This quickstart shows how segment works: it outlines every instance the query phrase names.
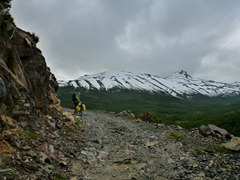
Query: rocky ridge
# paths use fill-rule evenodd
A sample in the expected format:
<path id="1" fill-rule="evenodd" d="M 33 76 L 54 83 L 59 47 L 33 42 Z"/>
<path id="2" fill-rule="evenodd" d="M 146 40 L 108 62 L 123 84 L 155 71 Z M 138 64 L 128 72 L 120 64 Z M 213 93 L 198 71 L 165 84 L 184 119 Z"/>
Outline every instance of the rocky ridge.
<path id="1" fill-rule="evenodd" d="M 21 159 L 21 151 L 27 151 L 31 142 L 25 141 L 22 144 L 22 138 L 25 139 L 37 137 L 37 136 L 31 126 L 40 123 L 44 123 L 45 117 L 49 114 L 54 114 L 70 120 L 74 119 L 70 116 L 65 116 L 63 112 L 56 94 L 58 88 L 58 84 L 55 77 L 47 66 L 45 59 L 41 52 L 36 45 L 39 40 L 35 34 L 24 31 L 18 28 L 15 24 L 11 16 L 4 7 L 10 7 L 10 1 L 5 1 L 0 3 L 0 179 L 5 178 L 4 173 L 15 174 L 11 169 L 6 169 L 5 166 L 13 167 L 15 164 L 17 169 L 20 166 L 31 168 L 35 168 L 36 167 L 27 164 L 28 159 Z M 31 157 L 35 157 L 35 154 L 30 151 Z M 25 173 L 20 167 L 21 170 L 17 171 L 19 173 Z"/>
<path id="2" fill-rule="evenodd" d="M 47 66 L 44 57 L 41 52 L 36 46 L 39 38 L 33 33 L 26 32 L 16 27 L 10 14 L 1 12 L 0 17 L 1 34 L 0 32 L 0 93 L 0 114 L 6 114 L 17 117 L 23 116 L 27 116 L 31 114 L 45 114 L 54 108 L 59 108 L 59 102 L 56 96 L 56 92 L 58 88 L 58 85 L 55 77 Z"/>

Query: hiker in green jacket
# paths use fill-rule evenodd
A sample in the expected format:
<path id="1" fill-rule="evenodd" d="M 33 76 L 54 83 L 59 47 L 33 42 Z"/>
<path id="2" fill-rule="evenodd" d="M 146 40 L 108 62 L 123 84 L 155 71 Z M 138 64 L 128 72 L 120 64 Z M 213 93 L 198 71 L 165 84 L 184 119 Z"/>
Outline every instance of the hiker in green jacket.
<path id="1" fill-rule="evenodd" d="M 75 108 L 74 114 L 78 113 L 77 112 L 76 108 L 79 103 L 81 103 L 80 98 L 80 92 L 76 92 L 78 93 L 74 93 L 72 96 L 72 100 L 74 104 Z"/>

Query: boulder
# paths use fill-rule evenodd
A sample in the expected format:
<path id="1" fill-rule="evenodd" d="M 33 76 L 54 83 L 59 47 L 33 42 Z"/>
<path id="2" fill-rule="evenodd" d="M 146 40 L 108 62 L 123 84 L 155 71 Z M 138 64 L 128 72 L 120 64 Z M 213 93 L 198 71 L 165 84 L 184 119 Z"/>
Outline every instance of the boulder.
<path id="1" fill-rule="evenodd" d="M 240 151 L 240 137 L 233 137 L 230 141 L 223 144 L 221 146 L 225 147 L 227 149 L 235 151 Z"/>
<path id="2" fill-rule="evenodd" d="M 131 119 L 135 119 L 136 118 L 134 114 L 129 110 L 125 110 L 123 111 L 118 113 L 117 115 L 120 116 L 124 116 Z"/>
<path id="3" fill-rule="evenodd" d="M 219 127 L 215 125 L 209 124 L 208 126 L 202 125 L 202 127 L 201 125 L 199 129 L 202 134 L 208 136 L 212 136 L 216 137 L 220 139 L 222 139 L 226 141 L 231 139 L 232 137 L 233 136 L 226 131 L 226 130 Z"/>

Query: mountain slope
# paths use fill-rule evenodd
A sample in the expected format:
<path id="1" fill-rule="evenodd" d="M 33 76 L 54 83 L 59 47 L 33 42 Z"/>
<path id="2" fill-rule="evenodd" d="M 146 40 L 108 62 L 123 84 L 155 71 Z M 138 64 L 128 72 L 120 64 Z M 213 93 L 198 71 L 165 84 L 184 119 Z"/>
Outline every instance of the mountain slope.
<path id="1" fill-rule="evenodd" d="M 82 76 L 75 80 L 65 81 L 59 81 L 60 87 L 70 86 L 77 87 L 82 87 L 88 89 L 105 90 L 109 90 L 117 88 L 120 89 L 136 90 L 141 91 L 155 92 L 162 93 L 176 97 L 190 96 L 192 95 L 199 94 L 209 96 L 211 97 L 216 96 L 234 96 L 240 94 L 240 82 L 230 83 L 225 83 L 199 79 L 200 78 L 194 78 L 184 71 L 175 72 L 174 74 L 168 77 L 164 78 L 155 75 L 139 73 L 135 73 L 120 71 L 109 71 L 95 74 Z"/>

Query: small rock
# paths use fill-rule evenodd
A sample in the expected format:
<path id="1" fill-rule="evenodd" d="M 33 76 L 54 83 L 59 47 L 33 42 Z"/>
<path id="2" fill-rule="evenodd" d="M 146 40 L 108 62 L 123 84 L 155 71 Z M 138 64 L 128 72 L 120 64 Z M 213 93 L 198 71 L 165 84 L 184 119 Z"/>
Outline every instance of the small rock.
<path id="1" fill-rule="evenodd" d="M 6 169 L 0 169 L 0 173 L 10 172 L 14 171 L 12 169 L 8 168 Z"/>
<path id="2" fill-rule="evenodd" d="M 78 180 L 78 177 L 76 176 L 73 177 L 72 176 L 70 180 Z"/>
<path id="3" fill-rule="evenodd" d="M 102 159 L 106 159 L 109 155 L 109 153 L 104 151 L 98 151 L 98 154 L 99 152 L 98 158 Z"/>
<path id="4" fill-rule="evenodd" d="M 0 134 L 0 141 L 3 141 L 4 140 L 4 136 Z"/>
<path id="5" fill-rule="evenodd" d="M 6 124 L 10 126 L 11 127 L 16 127 L 17 125 L 18 124 L 14 123 L 14 120 L 10 117 L 5 115 L 1 115 L 0 117 L 0 121 L 1 121 Z"/>
<path id="6" fill-rule="evenodd" d="M 53 133 L 55 136 L 55 138 L 59 138 L 60 137 L 57 131 L 54 131 Z"/>
<path id="7" fill-rule="evenodd" d="M 36 151 L 35 153 L 33 150 L 31 150 L 27 152 L 27 156 L 28 155 L 32 157 L 37 157 Z"/>
<path id="8" fill-rule="evenodd" d="M 38 170 L 39 167 L 38 166 L 35 162 L 31 161 L 33 162 L 22 162 L 23 167 L 28 171 L 34 171 Z"/>
<path id="9" fill-rule="evenodd" d="M 22 146 L 21 149 L 24 150 L 30 150 L 32 148 L 30 146 L 26 145 L 27 146 Z"/>
<path id="10" fill-rule="evenodd" d="M 0 141 L 0 153 L 6 153 L 10 152 L 11 148 L 10 144 L 7 142 L 3 140 L 4 141 Z"/>
<path id="11" fill-rule="evenodd" d="M 45 153 L 41 152 L 40 152 L 39 156 L 38 156 L 41 162 L 44 164 L 46 163 L 46 159 L 48 159 L 48 157 Z"/>
<path id="12" fill-rule="evenodd" d="M 49 125 L 54 129 L 56 128 L 56 122 L 54 122 L 48 121 Z"/>
<path id="13" fill-rule="evenodd" d="M 152 142 L 147 142 L 146 146 L 149 148 L 150 148 L 160 143 L 158 141 L 154 141 Z"/>
<path id="14" fill-rule="evenodd" d="M 65 157 L 61 157 L 59 160 L 59 165 L 66 166 L 67 166 L 69 159 Z"/>
<path id="15" fill-rule="evenodd" d="M 53 117 L 49 115 L 46 115 L 46 118 L 50 120 L 54 118 Z"/>
<path id="16" fill-rule="evenodd" d="M 172 158 L 168 158 L 167 161 L 168 164 L 170 164 L 174 163 L 174 160 Z"/>

